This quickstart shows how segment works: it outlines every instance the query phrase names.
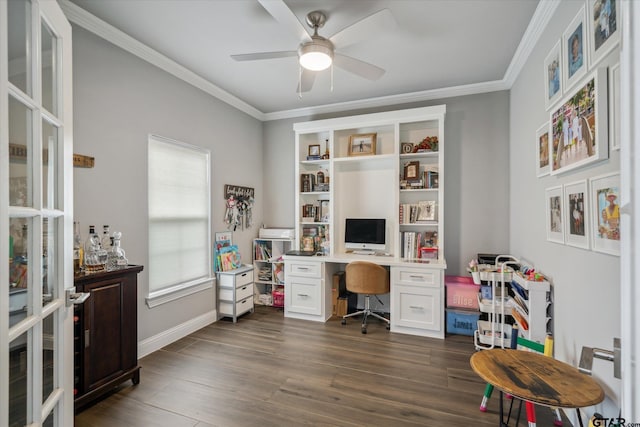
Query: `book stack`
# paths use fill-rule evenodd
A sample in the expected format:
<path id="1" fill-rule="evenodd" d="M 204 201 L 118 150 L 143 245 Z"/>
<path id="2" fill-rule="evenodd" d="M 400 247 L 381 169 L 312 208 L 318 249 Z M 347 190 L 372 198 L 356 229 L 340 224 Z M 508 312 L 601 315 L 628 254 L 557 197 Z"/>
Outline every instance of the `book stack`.
<path id="1" fill-rule="evenodd" d="M 318 221 L 319 217 L 319 206 L 318 206 L 311 204 L 306 204 L 302 206 L 302 221 L 305 222 L 314 222 Z"/>
<path id="2" fill-rule="evenodd" d="M 437 232 L 433 231 L 427 232 L 401 232 L 400 238 L 401 244 L 401 257 L 407 260 L 433 259 L 437 257 Z"/>
<path id="3" fill-rule="evenodd" d="M 400 204 L 399 213 L 399 224 L 412 224 L 429 223 L 436 220 L 436 201 L 421 201 L 413 204 Z"/>
<path id="4" fill-rule="evenodd" d="M 313 192 L 316 184 L 316 178 L 315 174 L 301 174 L 301 185 L 300 187 L 302 192 Z"/>
<path id="5" fill-rule="evenodd" d="M 254 259 L 257 260 L 268 260 L 270 259 L 272 255 L 270 250 L 266 242 L 257 242 L 255 246 L 255 250 Z"/>

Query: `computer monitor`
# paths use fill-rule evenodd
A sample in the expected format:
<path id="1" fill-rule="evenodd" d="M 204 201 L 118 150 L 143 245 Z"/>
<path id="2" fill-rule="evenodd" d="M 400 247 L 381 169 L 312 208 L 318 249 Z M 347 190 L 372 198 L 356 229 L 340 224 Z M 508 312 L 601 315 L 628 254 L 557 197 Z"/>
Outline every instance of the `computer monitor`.
<path id="1" fill-rule="evenodd" d="M 354 218 L 345 218 L 345 248 L 353 250 L 378 251 L 384 251 L 386 242 L 386 219 Z"/>

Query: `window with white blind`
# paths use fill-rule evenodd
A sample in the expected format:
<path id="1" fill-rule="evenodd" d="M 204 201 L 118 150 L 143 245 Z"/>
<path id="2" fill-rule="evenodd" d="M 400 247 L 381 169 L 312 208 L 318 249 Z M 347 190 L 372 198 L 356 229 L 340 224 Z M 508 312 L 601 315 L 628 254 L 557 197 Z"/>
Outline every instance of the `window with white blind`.
<path id="1" fill-rule="evenodd" d="M 149 270 L 149 286 L 147 304 L 151 307 L 212 287 L 210 212 L 210 152 L 201 148 L 149 134 L 148 149 Z"/>

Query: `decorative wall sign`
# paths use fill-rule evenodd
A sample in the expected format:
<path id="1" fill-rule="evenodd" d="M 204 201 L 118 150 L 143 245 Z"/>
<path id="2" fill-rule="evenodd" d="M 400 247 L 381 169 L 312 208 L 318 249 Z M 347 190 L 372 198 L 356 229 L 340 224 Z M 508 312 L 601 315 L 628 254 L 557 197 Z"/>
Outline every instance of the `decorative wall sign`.
<path id="1" fill-rule="evenodd" d="M 243 228 L 250 228 L 252 225 L 252 209 L 254 201 L 254 196 L 255 192 L 254 188 L 225 184 L 224 189 L 224 194 L 226 201 L 226 208 L 224 221 L 227 225 L 229 230 L 235 231 L 238 227 Z"/>
<path id="2" fill-rule="evenodd" d="M 250 187 L 244 187 L 242 186 L 225 184 L 224 189 L 224 198 L 227 199 L 231 196 L 233 196 L 238 199 L 254 198 L 255 194 L 255 189 Z"/>

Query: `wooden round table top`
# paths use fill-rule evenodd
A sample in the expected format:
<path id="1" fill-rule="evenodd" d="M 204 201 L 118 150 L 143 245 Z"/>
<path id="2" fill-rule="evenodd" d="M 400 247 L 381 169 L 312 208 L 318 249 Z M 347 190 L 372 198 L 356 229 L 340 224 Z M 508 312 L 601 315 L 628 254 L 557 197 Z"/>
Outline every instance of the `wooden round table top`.
<path id="1" fill-rule="evenodd" d="M 580 372 L 577 368 L 539 353 L 510 349 L 492 349 L 481 351 L 473 354 L 470 360 L 472 369 L 484 380 L 506 393 L 527 401 L 546 406 L 566 408 L 578 408 L 591 406 L 599 403 L 604 400 L 604 392 L 602 388 L 592 377 Z"/>

